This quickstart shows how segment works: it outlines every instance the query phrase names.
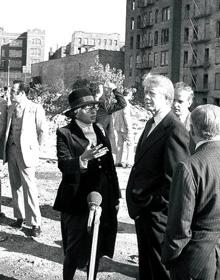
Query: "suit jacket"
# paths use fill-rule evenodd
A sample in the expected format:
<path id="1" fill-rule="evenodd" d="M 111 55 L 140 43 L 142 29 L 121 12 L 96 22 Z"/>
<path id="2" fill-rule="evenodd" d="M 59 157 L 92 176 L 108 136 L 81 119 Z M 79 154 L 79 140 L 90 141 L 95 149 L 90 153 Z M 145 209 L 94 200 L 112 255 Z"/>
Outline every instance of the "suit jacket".
<path id="1" fill-rule="evenodd" d="M 38 163 L 39 150 L 39 146 L 45 141 L 47 133 L 47 124 L 45 116 L 45 112 L 42 106 L 31 101 L 27 100 L 26 106 L 25 106 L 22 118 L 22 123 L 20 139 L 21 150 L 24 162 L 27 167 L 34 166 Z M 13 113 L 15 108 L 14 109 L 14 105 L 10 105 L 8 109 L 7 121 L 6 130 L 6 136 L 4 142 L 3 158 L 4 164 L 7 160 L 7 143 L 10 131 Z"/>
<path id="2" fill-rule="evenodd" d="M 0 159 L 3 159 L 3 150 L 5 134 L 6 127 L 7 115 L 7 103 L 4 99 L 0 97 Z"/>
<path id="3" fill-rule="evenodd" d="M 142 145 L 140 143 L 142 142 L 143 134 L 140 138 L 136 151 L 135 162 L 131 171 L 128 182 L 126 193 L 127 204 L 130 217 L 134 219 L 143 214 L 162 211 L 166 212 L 168 205 L 170 185 L 172 180 L 173 173 L 177 163 L 185 158 L 189 153 L 188 143 L 189 141 L 189 134 L 183 125 L 171 111 L 165 117 L 153 130 Z"/>
<path id="4" fill-rule="evenodd" d="M 220 141 L 203 143 L 191 157 L 179 164 L 175 173 L 171 188 L 168 220 L 167 227 L 162 255 L 162 260 L 169 269 L 172 266 L 181 271 L 196 279 L 206 263 L 212 251 L 220 239 L 220 159 Z"/>
<path id="5" fill-rule="evenodd" d="M 104 156 L 98 159 L 88 162 L 92 162 L 92 166 L 88 166 L 88 171 L 84 173 L 81 172 L 79 161 L 79 157 L 85 150 L 89 142 L 85 137 L 82 131 L 76 123 L 73 120 L 71 123 L 64 127 L 57 130 L 57 146 L 58 166 L 62 174 L 62 178 L 54 205 L 54 209 L 66 213 L 76 215 L 88 212 L 87 197 L 88 193 L 92 191 L 100 191 L 98 190 L 100 183 L 99 178 L 100 172 L 104 172 L 110 182 L 110 187 L 112 190 L 112 196 L 108 198 L 110 203 L 115 206 L 118 202 L 118 200 L 121 196 L 116 172 L 113 159 L 111 153 L 109 152 Z M 101 143 L 111 151 L 110 143 L 107 137 L 105 137 L 98 126 L 94 125 L 94 130 L 98 139 L 98 143 Z"/>

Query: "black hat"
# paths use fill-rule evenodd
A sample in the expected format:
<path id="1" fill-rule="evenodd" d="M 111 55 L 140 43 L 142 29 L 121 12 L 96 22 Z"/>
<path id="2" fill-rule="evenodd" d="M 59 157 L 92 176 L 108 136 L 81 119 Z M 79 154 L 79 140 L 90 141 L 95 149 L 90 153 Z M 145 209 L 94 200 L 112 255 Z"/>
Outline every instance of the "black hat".
<path id="1" fill-rule="evenodd" d="M 68 98 L 69 104 L 71 108 L 72 109 L 67 110 L 64 114 L 69 117 L 71 112 L 74 110 L 86 105 L 93 104 L 99 104 L 100 102 L 95 100 L 94 97 L 91 92 L 88 88 L 82 88 L 74 90 L 70 93 L 70 94 Z"/>

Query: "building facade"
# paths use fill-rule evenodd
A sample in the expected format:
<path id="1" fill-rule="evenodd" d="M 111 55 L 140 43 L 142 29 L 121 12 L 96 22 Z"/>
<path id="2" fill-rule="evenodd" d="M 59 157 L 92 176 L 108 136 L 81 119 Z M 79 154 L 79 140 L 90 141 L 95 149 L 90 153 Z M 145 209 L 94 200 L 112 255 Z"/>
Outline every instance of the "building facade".
<path id="1" fill-rule="evenodd" d="M 120 38 L 120 34 L 116 33 L 106 34 L 108 33 L 91 33 L 79 31 L 77 31 L 72 34 L 71 46 L 70 49 L 70 55 L 73 55 L 93 50 L 102 49 L 104 50 L 119 51 L 121 46 Z"/>
<path id="2" fill-rule="evenodd" d="M 71 88 L 73 83 L 79 78 L 84 79 L 88 78 L 89 74 L 90 67 L 95 65 L 97 57 L 102 65 L 109 64 L 111 68 L 121 69 L 124 73 L 124 52 L 120 51 L 99 50 L 95 50 L 79 54 L 69 56 L 61 58 L 53 59 L 46 61 L 40 63 L 32 64 L 32 79 L 34 83 L 39 83 L 46 84 L 50 86 L 58 85 L 63 84 L 67 88 Z"/>
<path id="3" fill-rule="evenodd" d="M 26 74 L 31 73 L 31 64 L 40 62 L 44 60 L 45 36 L 45 32 L 41 30 L 37 29 L 29 30 L 23 33 L 11 33 L 5 32 L 3 28 L 0 27 L 0 76 L 4 77 L 6 72 L 7 74 L 14 73 L 10 75 L 15 77 L 15 73 L 24 73 L 24 78 Z"/>
<path id="4" fill-rule="evenodd" d="M 178 81 L 184 81 L 192 86 L 195 92 L 197 103 L 212 103 L 220 105 L 220 4 L 220 0 L 127 0 L 126 27 L 125 56 L 125 73 L 127 86 L 136 86 L 141 83 L 143 75 L 150 72 L 163 74 L 169 77 L 174 83 Z"/>

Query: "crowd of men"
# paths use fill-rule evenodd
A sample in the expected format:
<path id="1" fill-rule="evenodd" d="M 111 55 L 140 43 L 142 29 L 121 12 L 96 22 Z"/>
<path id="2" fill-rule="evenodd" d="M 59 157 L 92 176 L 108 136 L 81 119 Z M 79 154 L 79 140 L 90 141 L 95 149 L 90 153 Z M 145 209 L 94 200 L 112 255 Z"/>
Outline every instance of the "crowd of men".
<path id="1" fill-rule="evenodd" d="M 62 177 L 53 208 L 61 213 L 61 228 L 64 253 L 63 280 L 72 280 L 77 269 L 87 265 L 89 271 L 92 236 L 87 223 L 91 210 L 86 199 L 91 192 L 98 192 L 102 198 L 101 204 L 102 210 L 95 262 L 94 280 L 96 278 L 100 258 L 105 255 L 113 258 L 117 229 L 117 215 L 120 204 L 121 193 L 115 166 L 131 167 L 126 190 L 126 199 L 129 216 L 134 219 L 138 243 L 139 261 L 139 280 L 189 280 L 193 279 L 204 280 L 215 280 L 220 279 L 220 165 L 220 108 L 210 104 L 198 106 L 192 112 L 188 111 L 193 101 L 193 91 L 187 84 L 180 82 L 174 85 L 166 76 L 148 73 L 143 79 L 145 109 L 150 112 L 152 117 L 148 120 L 138 142 L 133 160 L 129 158 L 132 139 L 130 99 L 134 89 L 126 89 L 122 92 L 118 91 L 115 85 L 111 83 L 100 84 L 94 91 L 87 87 L 73 90 L 69 96 L 69 109 L 64 113 L 70 120 L 67 125 L 57 130 L 57 150 L 58 164 Z M 43 107 L 28 100 L 28 88 L 22 81 L 15 81 L 10 92 L 11 105 L 1 100 L 1 120 L 0 139 L 4 139 L 2 155 L 3 162 L 8 162 L 9 176 L 12 192 L 14 215 L 16 220 L 11 226 L 21 228 L 24 222 L 31 226 L 31 236 L 39 236 L 41 232 L 41 220 L 35 176 L 35 169 L 39 147 L 48 133 Z M 116 157 L 113 158 L 110 128 L 111 118 L 116 111 L 126 120 L 124 129 L 114 127 L 120 132 L 116 143 Z M 126 156 L 121 153 L 120 149 L 125 149 Z M 113 95 L 113 102 L 109 97 Z"/>

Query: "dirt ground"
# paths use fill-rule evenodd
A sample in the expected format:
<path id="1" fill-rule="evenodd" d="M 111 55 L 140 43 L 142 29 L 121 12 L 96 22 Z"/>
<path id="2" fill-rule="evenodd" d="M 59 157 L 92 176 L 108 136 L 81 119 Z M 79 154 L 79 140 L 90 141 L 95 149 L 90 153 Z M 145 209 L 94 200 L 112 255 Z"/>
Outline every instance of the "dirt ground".
<path id="1" fill-rule="evenodd" d="M 2 188 L 3 204 L 2 211 L 6 214 L 5 218 L 0 219 L 0 236 L 6 237 L 6 241 L 0 242 L 0 280 L 33 280 L 31 279 L 43 280 L 62 279 L 62 265 L 63 257 L 60 228 L 59 213 L 53 210 L 52 207 L 60 179 L 61 174 L 57 168 L 57 161 L 52 161 L 40 160 L 36 175 L 39 189 L 40 205 L 42 216 L 42 234 L 37 238 L 33 238 L 29 236 L 29 229 L 25 227 L 22 231 L 13 229 L 9 225 L 13 220 L 10 185 L 8 181 L 7 166 L 4 166 L 2 173 Z M 117 170 L 123 197 L 118 216 L 119 224 L 115 253 L 113 259 L 104 258 L 102 259 L 98 275 L 98 279 L 105 279 L 124 280 L 137 279 L 137 248 L 135 231 L 133 222 L 128 216 L 125 200 L 125 189 L 130 169 L 117 168 Z M 76 280 L 86 279 L 86 274 L 85 270 L 78 270 L 75 277 Z"/>

